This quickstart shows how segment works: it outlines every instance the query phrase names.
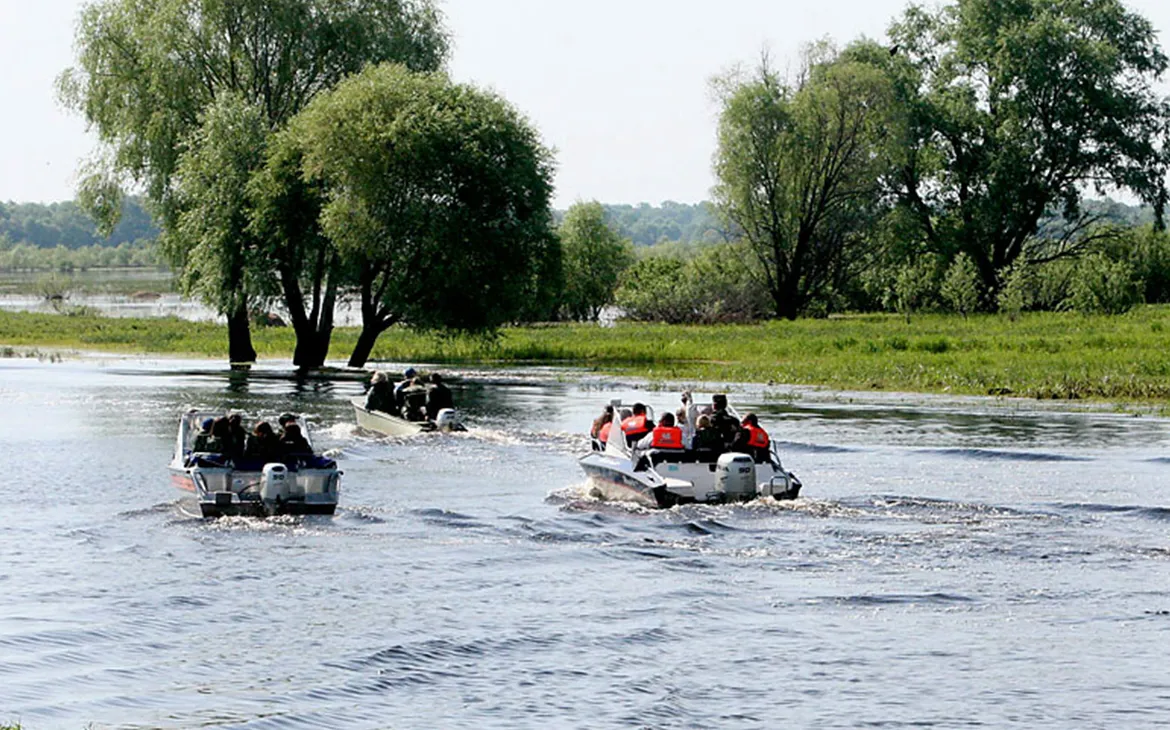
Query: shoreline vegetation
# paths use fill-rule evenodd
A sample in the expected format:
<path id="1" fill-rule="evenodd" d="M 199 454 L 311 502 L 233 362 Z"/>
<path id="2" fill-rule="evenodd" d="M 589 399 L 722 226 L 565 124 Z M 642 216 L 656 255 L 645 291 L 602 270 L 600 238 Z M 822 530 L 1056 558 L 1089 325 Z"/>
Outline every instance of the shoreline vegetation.
<path id="1" fill-rule="evenodd" d="M 840 390 L 917 392 L 1019 397 L 1046 400 L 1170 403 L 1170 305 L 1144 305 L 1124 315 L 1084 315 L 1067 312 L 1024 312 L 1014 321 L 1000 315 L 916 315 L 909 324 L 902 315 L 868 314 L 744 325 L 674 325 L 621 322 L 609 327 L 592 324 L 554 324 L 503 328 L 496 338 L 436 335 L 394 328 L 378 341 L 370 362 L 426 362 L 447 365 L 559 365 L 585 367 L 596 372 L 658 380 L 695 380 L 827 387 Z M 180 355 L 223 359 L 227 352 L 226 325 L 168 318 L 136 319 L 98 316 L 0 312 L 0 354 L 20 356 L 19 348 L 51 348 L 152 355 Z M 253 335 L 260 358 L 291 358 L 296 342 L 292 328 L 260 328 Z M 332 339 L 329 360 L 344 360 L 357 340 L 359 328 L 337 328 Z"/>

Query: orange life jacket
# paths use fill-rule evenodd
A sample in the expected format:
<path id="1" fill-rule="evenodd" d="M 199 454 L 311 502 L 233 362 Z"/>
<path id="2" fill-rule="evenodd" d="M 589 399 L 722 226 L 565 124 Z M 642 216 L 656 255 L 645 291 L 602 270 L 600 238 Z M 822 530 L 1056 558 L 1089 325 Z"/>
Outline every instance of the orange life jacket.
<path id="1" fill-rule="evenodd" d="M 647 419 L 645 415 L 635 415 L 623 420 L 621 424 L 621 428 L 624 434 L 629 438 L 634 438 L 643 436 L 650 432 L 650 428 L 647 425 Z"/>
<path id="2" fill-rule="evenodd" d="M 770 440 L 768 434 L 761 428 L 757 426 L 743 425 L 748 432 L 748 446 L 761 449 L 767 449 L 770 444 Z"/>
<path id="3" fill-rule="evenodd" d="M 651 448 L 660 449 L 665 449 L 680 450 L 684 449 L 683 436 L 681 428 L 675 427 L 658 426 L 651 433 L 652 437 Z"/>
<path id="4" fill-rule="evenodd" d="M 602 443 L 607 443 L 612 426 L 612 422 L 607 422 L 601 426 L 598 436 L 598 440 Z"/>

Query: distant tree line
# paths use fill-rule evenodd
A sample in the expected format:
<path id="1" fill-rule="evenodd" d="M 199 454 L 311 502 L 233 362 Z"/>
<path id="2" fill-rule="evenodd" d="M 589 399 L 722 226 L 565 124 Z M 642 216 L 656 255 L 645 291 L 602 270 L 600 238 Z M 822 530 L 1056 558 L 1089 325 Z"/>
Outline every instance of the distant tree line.
<path id="1" fill-rule="evenodd" d="M 711 203 L 684 204 L 665 200 L 658 206 L 642 203 L 636 205 L 622 204 L 603 204 L 606 220 L 620 236 L 629 240 L 636 246 L 649 246 L 664 242 L 691 243 L 714 243 L 726 241 L 723 224 Z"/>
<path id="2" fill-rule="evenodd" d="M 4 236 L 0 236 L 0 271 L 48 271 L 63 272 L 84 271 L 98 268 L 157 267 L 164 264 L 153 241 L 143 240 L 115 245 L 96 244 L 77 248 L 67 248 L 62 245 L 51 247 L 39 247 L 24 243 L 14 244 Z"/>
<path id="3" fill-rule="evenodd" d="M 35 203 L 0 203 L 0 239 L 6 239 L 11 244 L 25 244 L 38 248 L 54 248 L 60 245 L 68 250 L 91 246 L 118 246 L 122 244 L 155 240 L 160 232 L 137 198 L 125 197 L 118 222 L 109 235 L 102 236 L 94 219 L 75 200 L 45 204 Z"/>

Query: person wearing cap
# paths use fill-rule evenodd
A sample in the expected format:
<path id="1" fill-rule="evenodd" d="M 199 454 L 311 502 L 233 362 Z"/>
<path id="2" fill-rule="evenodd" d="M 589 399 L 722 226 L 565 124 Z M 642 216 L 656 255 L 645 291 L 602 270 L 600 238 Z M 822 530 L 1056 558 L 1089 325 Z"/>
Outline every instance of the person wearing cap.
<path id="1" fill-rule="evenodd" d="M 192 451 L 202 453 L 216 453 L 220 451 L 222 446 L 218 438 L 212 435 L 212 428 L 214 424 L 214 418 L 207 417 L 201 423 L 201 430 L 196 436 L 193 446 Z"/>
<path id="2" fill-rule="evenodd" d="M 365 406 L 366 410 L 388 413 L 397 413 L 394 387 L 384 371 L 375 372 L 371 381 L 371 385 L 366 397 Z"/>
<path id="3" fill-rule="evenodd" d="M 412 383 L 417 374 L 416 370 L 412 367 L 408 367 L 403 371 L 404 379 L 395 384 L 393 391 L 394 401 L 394 412 L 397 414 L 401 412 L 405 404 L 404 402 L 403 393 Z"/>

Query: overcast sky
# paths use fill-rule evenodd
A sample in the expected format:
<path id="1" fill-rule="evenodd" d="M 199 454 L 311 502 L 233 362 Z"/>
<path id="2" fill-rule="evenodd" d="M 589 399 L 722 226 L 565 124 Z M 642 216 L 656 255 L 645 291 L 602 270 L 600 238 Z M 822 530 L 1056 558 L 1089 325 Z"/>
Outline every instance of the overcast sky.
<path id="1" fill-rule="evenodd" d="M 802 44 L 827 35 L 841 43 L 862 35 L 881 39 L 890 20 L 907 5 L 903 0 L 831 0 L 798 3 L 773 0 L 465 0 L 441 2 L 456 43 L 450 69 L 457 81 L 470 81 L 501 93 L 527 115 L 558 154 L 556 206 L 563 208 L 580 199 L 616 203 L 698 202 L 709 196 L 717 110 L 709 95 L 708 79 L 737 63 L 751 63 L 766 46 L 779 65 L 793 61 Z M 77 164 L 93 150 L 81 119 L 66 113 L 55 100 L 54 77 L 72 62 L 72 38 L 82 0 L 0 0 L 0 200 L 45 202 L 73 198 Z M 1170 1 L 1141 0 L 1129 4 L 1152 21 L 1164 39 L 1170 24 Z"/>

